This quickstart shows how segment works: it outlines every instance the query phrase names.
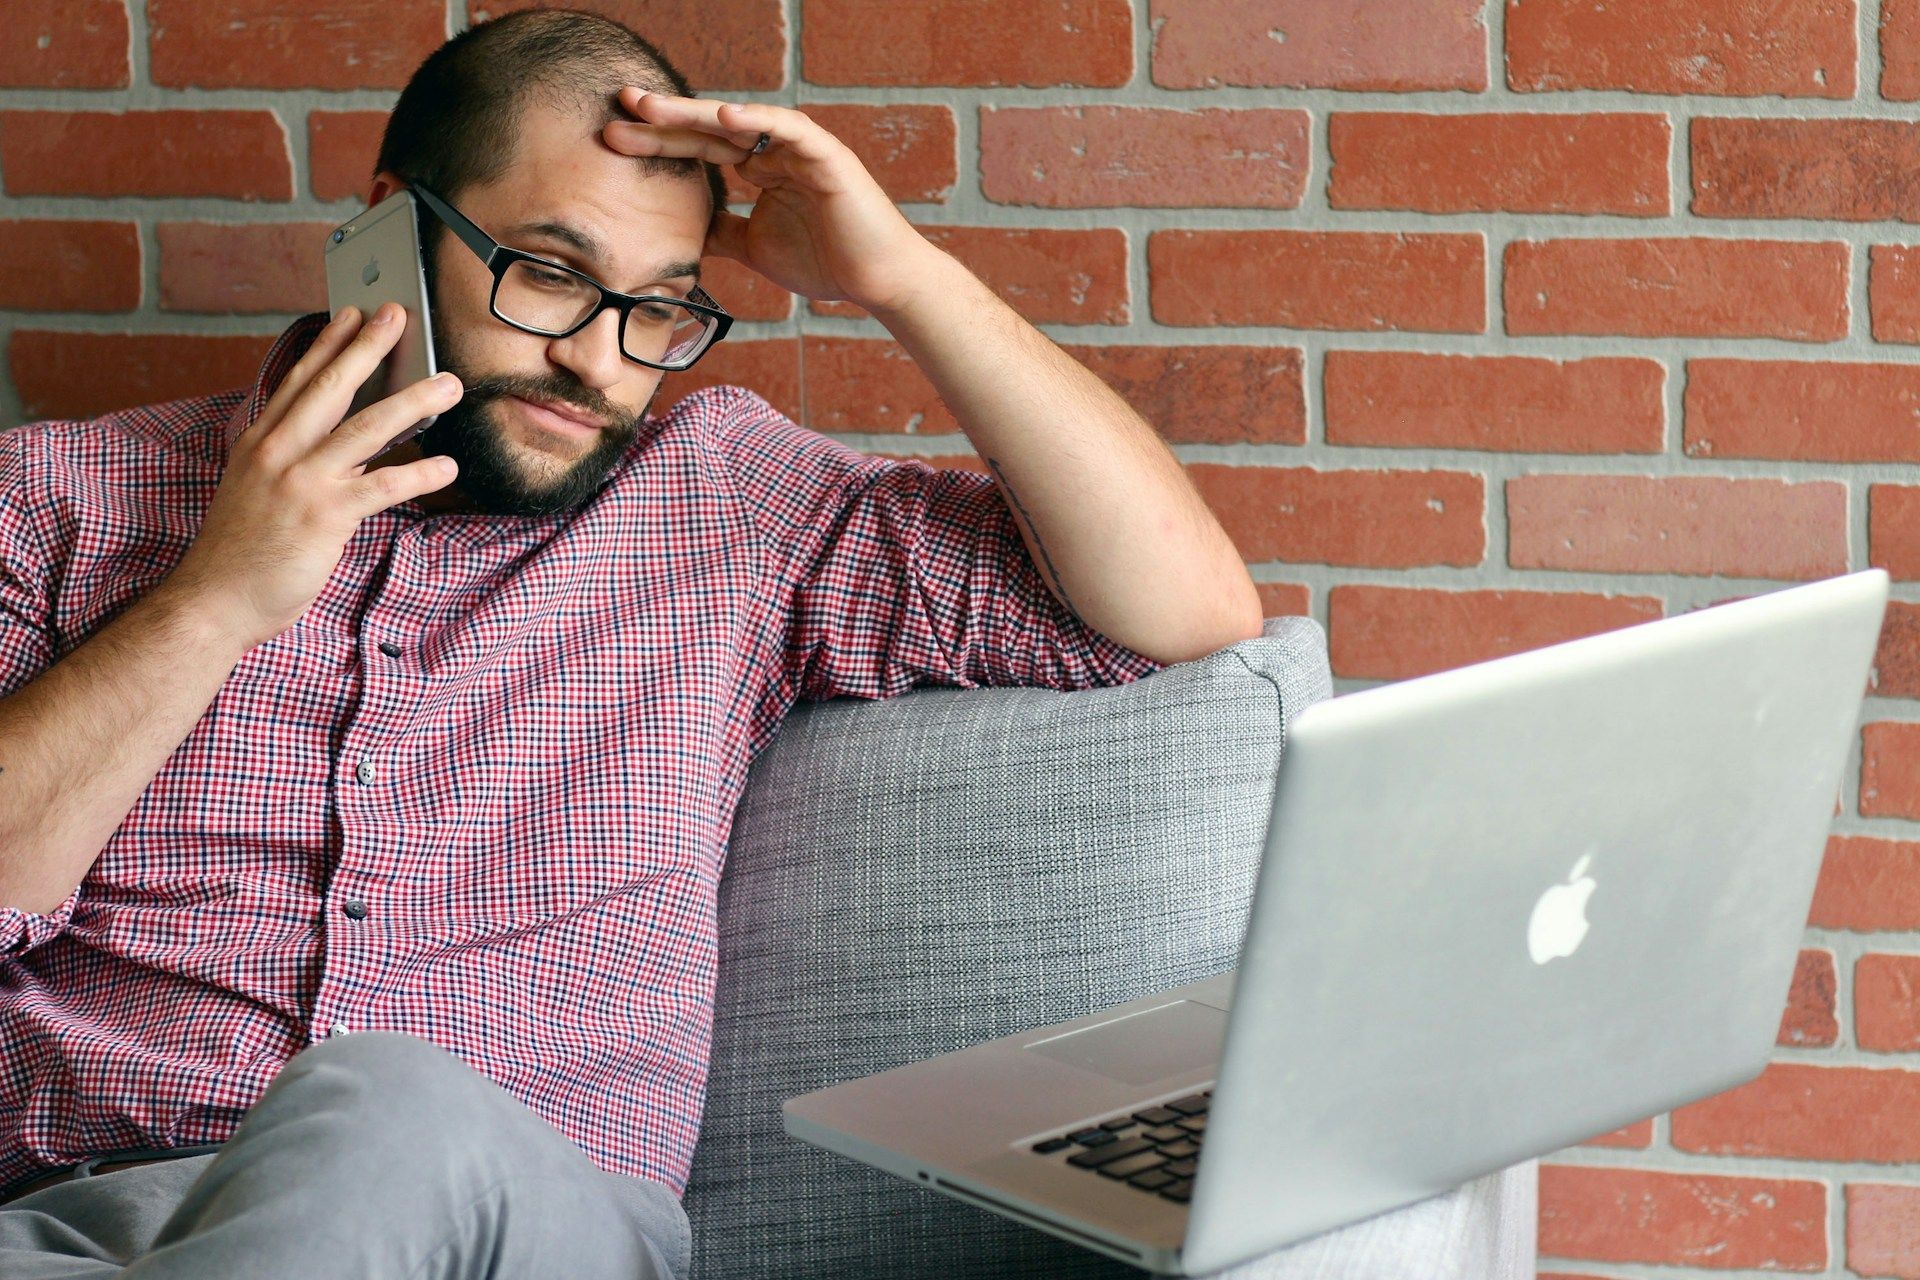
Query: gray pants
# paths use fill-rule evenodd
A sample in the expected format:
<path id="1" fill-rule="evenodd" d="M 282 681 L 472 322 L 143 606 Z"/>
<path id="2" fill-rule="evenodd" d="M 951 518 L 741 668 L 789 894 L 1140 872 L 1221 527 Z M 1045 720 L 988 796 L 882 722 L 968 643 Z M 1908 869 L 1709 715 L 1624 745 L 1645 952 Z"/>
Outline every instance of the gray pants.
<path id="1" fill-rule="evenodd" d="M 421 1280 L 563 1276 L 575 1280 L 683 1280 L 690 1270 L 691 1230 L 678 1198 L 661 1182 L 607 1173 L 519 1100 L 430 1041 L 392 1032 L 368 1032 L 332 1039 L 294 1056 L 218 1153 L 145 1165 L 51 1186 L 0 1207 L 0 1276 L 10 1280 L 275 1278 L 279 1280 Z"/>

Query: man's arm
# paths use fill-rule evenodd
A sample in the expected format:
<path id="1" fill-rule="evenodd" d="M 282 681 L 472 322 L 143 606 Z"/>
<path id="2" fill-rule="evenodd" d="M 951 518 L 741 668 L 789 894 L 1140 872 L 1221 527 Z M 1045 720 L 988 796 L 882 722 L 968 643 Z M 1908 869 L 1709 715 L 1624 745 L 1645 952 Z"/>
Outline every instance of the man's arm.
<path id="1" fill-rule="evenodd" d="M 881 320 L 929 377 L 993 475 L 1037 570 L 1061 604 L 1102 635 L 1160 663 L 1190 660 L 1261 632 L 1260 599 L 1237 551 L 1157 434 L 1114 392 L 1013 312 L 972 275 L 910 225 L 851 150 L 802 111 L 768 104 L 738 104 L 668 95 L 629 85 L 617 99 L 634 118 L 609 121 L 600 135 L 611 150 L 633 156 L 693 156 L 734 166 L 742 180 L 762 189 L 749 217 L 714 209 L 704 251 L 741 262 L 774 283 L 811 299 L 850 299 Z"/>
<path id="2" fill-rule="evenodd" d="M 897 304 L 873 312 L 929 377 L 997 483 L 1037 569 L 1057 599 L 1084 623 L 1128 648 L 1162 663 L 1184 662 L 1261 633 L 1262 607 L 1254 584 L 1236 548 L 1157 433 L 1119 395 L 1022 318 L 953 258 L 928 242 L 929 256 L 917 275 L 921 283 Z"/>

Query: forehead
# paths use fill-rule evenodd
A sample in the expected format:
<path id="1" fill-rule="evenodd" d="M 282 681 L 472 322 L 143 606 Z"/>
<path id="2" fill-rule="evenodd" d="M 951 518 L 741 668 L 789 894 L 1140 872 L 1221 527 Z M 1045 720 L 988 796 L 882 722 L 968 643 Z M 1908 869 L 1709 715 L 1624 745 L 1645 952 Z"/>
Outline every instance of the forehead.
<path id="1" fill-rule="evenodd" d="M 466 213 L 497 238 L 539 249 L 566 249 L 569 255 L 609 272 L 608 284 L 640 278 L 660 263 L 700 258 L 708 219 L 709 194 L 703 176 L 644 172 L 636 158 L 617 154 L 600 139 L 598 121 L 591 112 L 566 112 L 536 101 L 523 114 L 512 163 L 497 180 L 471 189 L 457 202 Z M 508 236 L 512 228 L 539 223 L 565 224 L 602 248 L 604 258 L 596 263 L 579 245 L 529 232 Z"/>

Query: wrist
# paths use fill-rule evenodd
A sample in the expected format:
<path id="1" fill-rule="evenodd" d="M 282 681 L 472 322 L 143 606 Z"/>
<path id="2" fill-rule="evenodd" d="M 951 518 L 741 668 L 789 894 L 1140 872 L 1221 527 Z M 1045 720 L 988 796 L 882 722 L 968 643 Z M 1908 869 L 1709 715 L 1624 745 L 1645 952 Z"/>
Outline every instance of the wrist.
<path id="1" fill-rule="evenodd" d="M 236 624 L 236 612 L 228 602 L 188 581 L 169 576 L 159 583 L 141 603 L 161 625 L 169 627 L 184 641 L 200 651 L 226 659 L 229 667 L 261 640 Z"/>

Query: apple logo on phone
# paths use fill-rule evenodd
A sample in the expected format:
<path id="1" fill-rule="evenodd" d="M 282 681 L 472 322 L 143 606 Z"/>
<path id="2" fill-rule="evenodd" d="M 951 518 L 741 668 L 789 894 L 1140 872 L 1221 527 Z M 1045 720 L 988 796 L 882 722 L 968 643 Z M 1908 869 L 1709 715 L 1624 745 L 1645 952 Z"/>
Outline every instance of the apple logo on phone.
<path id="1" fill-rule="evenodd" d="M 362 284 L 370 286 L 380 278 L 380 270 L 377 259 L 369 259 L 361 274 Z"/>
<path id="2" fill-rule="evenodd" d="M 1583 855 L 1574 865 L 1565 882 L 1547 889 L 1535 903 L 1529 921 L 1527 942 L 1530 955 L 1535 964 L 1544 964 L 1554 958 L 1570 956 L 1580 945 L 1588 931 L 1589 923 L 1585 916 L 1587 902 L 1597 884 L 1593 878 L 1584 874 L 1591 860 L 1590 855 Z"/>

